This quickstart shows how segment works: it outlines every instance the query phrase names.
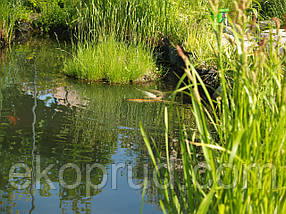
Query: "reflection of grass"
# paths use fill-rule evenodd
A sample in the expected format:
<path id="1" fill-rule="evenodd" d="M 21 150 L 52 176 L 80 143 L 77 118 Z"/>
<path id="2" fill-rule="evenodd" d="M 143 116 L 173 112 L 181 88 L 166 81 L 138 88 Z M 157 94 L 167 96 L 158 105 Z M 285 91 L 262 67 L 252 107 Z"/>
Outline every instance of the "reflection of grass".
<path id="1" fill-rule="evenodd" d="M 5 85 L 4 82 L 3 78 L 4 80 L 3 76 L 4 77 L 2 73 L 2 68 L 0 71 L 0 117 L 1 119 L 2 107 L 3 96 L 2 93 L 2 87 L 6 86 Z M 1 138 L 0 141 L 1 143 Z"/>
<path id="2" fill-rule="evenodd" d="M 105 79 L 111 82 L 123 83 L 127 83 L 131 81 L 134 81 L 146 74 L 150 74 L 155 71 L 155 66 L 150 51 L 145 50 L 142 46 L 135 46 L 116 41 L 114 37 L 112 36 L 106 38 L 101 37 L 97 45 L 93 44 L 79 44 L 76 51 L 75 56 L 71 59 L 65 62 L 64 71 L 67 75 L 73 76 L 82 79 L 91 80 L 95 81 Z"/>
<path id="3" fill-rule="evenodd" d="M 161 133 L 162 129 L 157 127 L 163 127 L 161 116 L 164 104 L 156 103 L 131 103 L 126 101 L 126 98 L 133 97 L 138 97 L 143 96 L 141 92 L 136 90 L 134 86 L 114 86 L 95 84 L 97 85 L 74 84 L 70 89 L 80 97 L 87 99 L 88 103 L 85 108 L 74 108 L 70 113 L 66 115 L 67 119 L 66 124 L 60 123 L 58 139 L 67 146 L 63 153 L 67 157 L 74 161 L 78 160 L 83 161 L 92 161 L 93 157 L 86 154 L 94 150 L 97 150 L 97 155 L 103 163 L 108 160 L 115 151 L 120 134 L 124 136 L 123 143 L 130 144 L 139 144 L 143 146 L 138 124 L 141 120 L 153 136 L 158 136 L 157 139 L 162 139 Z M 56 119 L 60 121 L 61 117 Z"/>
<path id="4" fill-rule="evenodd" d="M 64 57 L 63 53 L 55 48 L 59 46 L 56 43 L 49 39 L 39 39 L 33 38 L 24 44 L 12 46 L 10 51 L 5 52 L 3 56 L 4 61 L 2 65 L 7 70 L 5 74 L 7 83 L 16 83 L 22 81 L 26 82 L 30 82 L 33 78 L 34 72 L 32 72 L 36 67 L 38 77 L 37 81 L 39 89 L 47 87 L 47 78 L 56 83 L 57 78 L 65 78 L 62 74 L 58 74 L 58 72 L 62 66 L 62 61 Z"/>
<path id="5" fill-rule="evenodd" d="M 138 121 L 143 121 L 145 125 L 151 128 L 156 125 L 157 126 L 162 126 L 162 120 L 155 115 L 162 114 L 162 104 L 158 103 L 133 103 L 125 101 L 128 98 L 134 98 L 143 96 L 142 92 L 136 90 L 134 86 L 118 86 L 96 85 L 86 85 L 82 84 L 75 88 L 75 89 L 80 96 L 85 97 L 89 100 L 89 104 L 87 105 L 86 109 L 81 110 L 82 117 L 83 123 L 86 119 L 94 122 L 94 128 L 103 128 L 109 130 L 115 130 L 119 126 L 134 128 L 138 128 Z"/>
<path id="6" fill-rule="evenodd" d="M 4 99 L 3 97 L 2 90 L 4 90 L 10 82 L 11 80 L 10 75 L 12 74 L 9 71 L 9 67 L 7 57 L 6 59 L 5 54 L 8 53 L 4 50 L 1 50 L 0 55 L 1 59 L 0 57 L 0 117 L 1 119 L 2 108 Z M 0 138 L 0 141 L 1 143 L 1 139 L 2 135 Z M 1 133 L 1 129 L 0 131 Z"/>

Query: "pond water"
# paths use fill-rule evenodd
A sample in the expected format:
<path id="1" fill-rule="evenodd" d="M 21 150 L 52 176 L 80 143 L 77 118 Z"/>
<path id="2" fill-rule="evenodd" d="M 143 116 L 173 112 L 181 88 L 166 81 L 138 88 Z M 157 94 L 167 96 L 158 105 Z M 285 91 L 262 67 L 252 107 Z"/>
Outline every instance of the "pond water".
<path id="1" fill-rule="evenodd" d="M 0 87 L 0 213 L 139 213 L 141 204 L 142 186 L 145 177 L 149 180 L 143 202 L 143 213 L 162 213 L 159 204 L 160 196 L 152 180 L 153 168 L 143 141 L 140 130 L 139 121 L 153 141 L 164 143 L 164 109 L 167 103 L 140 103 L 128 102 L 127 99 L 143 98 L 144 94 L 139 89 L 147 90 L 159 86 L 135 86 L 131 85 L 121 86 L 101 84 L 89 84 L 76 81 L 65 78 L 60 72 L 64 58 L 64 53 L 52 42 L 48 40 L 33 40 L 23 45 L 19 44 L 8 51 L 2 49 L 1 56 Z"/>

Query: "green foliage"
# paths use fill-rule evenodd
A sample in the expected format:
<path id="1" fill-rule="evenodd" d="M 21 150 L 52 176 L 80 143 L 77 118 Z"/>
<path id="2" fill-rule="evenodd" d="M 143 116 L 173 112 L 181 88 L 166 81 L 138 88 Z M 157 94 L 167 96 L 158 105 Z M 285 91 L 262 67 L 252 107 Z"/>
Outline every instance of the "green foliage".
<path id="1" fill-rule="evenodd" d="M 188 31 L 188 28 L 193 24 L 190 20 L 190 14 L 195 14 L 196 12 L 192 11 L 193 4 L 189 1 L 153 0 L 142 1 L 138 0 L 131 0 L 133 1 L 124 0 L 120 1 L 116 0 L 108 0 L 106 1 L 93 0 L 79 8 L 78 21 L 79 37 L 89 36 L 87 32 L 92 32 L 98 35 L 103 33 L 108 34 L 115 34 L 117 38 L 126 39 L 133 41 L 139 41 L 146 42 L 151 45 L 153 45 L 162 37 L 167 36 L 171 38 L 175 41 L 183 40 Z M 201 5 L 199 1 L 197 5 Z M 204 12 L 202 10 L 200 14 Z"/>
<path id="2" fill-rule="evenodd" d="M 14 1 L 4 0 L 0 2 L 0 48 L 6 43 L 10 43 L 12 39 L 14 26 L 15 26 L 15 22 L 19 14 L 19 3 L 18 1 Z"/>
<path id="3" fill-rule="evenodd" d="M 254 5 L 256 5 L 259 7 L 260 11 L 260 15 L 266 18 L 271 18 L 276 17 L 280 19 L 282 21 L 284 21 L 284 17 L 286 14 L 286 1 L 284 0 L 256 0 L 255 2 L 254 0 Z"/>
<path id="4" fill-rule="evenodd" d="M 14 33 L 16 22 L 22 20 L 29 21 L 29 18 L 31 10 L 30 10 L 23 5 L 21 0 L 15 0 L 11 1 L 7 0 L 4 0 L 0 1 L 0 49 L 2 46 L 9 45 L 15 37 Z"/>
<path id="5" fill-rule="evenodd" d="M 95 81 L 105 79 L 110 82 L 123 83 L 129 83 L 130 81 L 134 81 L 146 74 L 150 74 L 154 73 L 156 69 L 151 52 L 146 50 L 140 45 L 128 45 L 122 42 L 117 42 L 113 36 L 108 37 L 100 37 L 98 44 L 84 43 L 79 43 L 74 56 L 66 61 L 64 65 L 64 73 L 70 76 L 73 76 L 82 79 Z"/>
<path id="6" fill-rule="evenodd" d="M 215 56 L 213 52 L 213 47 L 215 46 L 216 42 L 215 35 L 212 31 L 208 23 L 207 24 L 207 19 L 206 19 L 200 23 L 196 23 L 191 26 L 186 37 L 184 42 L 186 50 L 193 53 L 196 57 L 196 62 L 198 66 L 201 65 L 210 65 L 208 66 L 215 64 Z"/>
<path id="7" fill-rule="evenodd" d="M 169 157 L 168 117 L 165 117 L 166 131 L 166 157 L 156 150 L 157 144 L 150 142 L 142 129 L 142 134 L 148 150 L 156 169 L 160 182 L 165 188 L 161 193 L 165 196 L 161 202 L 162 210 L 166 210 L 171 213 L 285 213 L 285 187 L 286 175 L 284 171 L 286 160 L 285 152 L 286 106 L 286 96 L 285 57 L 280 51 L 281 44 L 275 44 L 273 35 L 269 40 L 245 49 L 245 38 L 250 36 L 245 30 L 249 24 L 244 8 L 247 8 L 242 1 L 238 1 L 236 29 L 230 53 L 222 47 L 222 27 L 216 23 L 212 23 L 217 42 L 215 53 L 221 89 L 220 97 L 213 100 L 200 76 L 187 59 L 186 63 L 190 66 L 185 72 L 191 84 L 175 91 L 177 93 L 184 91 L 192 100 L 192 110 L 196 121 L 197 131 L 189 130 L 180 120 L 181 125 L 179 137 L 181 156 L 179 167 L 172 165 Z M 207 106 L 200 95 L 199 86 L 207 96 Z M 210 4 L 214 11 L 218 11 L 218 4 Z M 166 169 L 157 170 L 159 165 L 167 165 Z M 170 180 L 176 181 L 168 186 Z"/>
<path id="8" fill-rule="evenodd" d="M 74 27 L 74 19 L 76 19 L 77 6 L 78 6 L 80 1 L 78 0 L 27 0 L 26 5 L 26 6 L 31 8 L 36 12 L 40 14 L 40 18 L 37 20 L 36 24 L 40 26 L 43 30 L 47 32 L 54 29 L 63 27 L 71 29 Z"/>

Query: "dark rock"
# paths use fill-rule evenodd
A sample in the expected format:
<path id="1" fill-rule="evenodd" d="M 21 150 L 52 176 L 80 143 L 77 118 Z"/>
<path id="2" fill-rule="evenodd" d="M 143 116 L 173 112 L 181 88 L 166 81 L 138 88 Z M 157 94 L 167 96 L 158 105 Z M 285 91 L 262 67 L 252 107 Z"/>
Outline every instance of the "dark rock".
<path id="1" fill-rule="evenodd" d="M 163 38 L 160 44 L 155 49 L 155 54 L 157 57 L 157 62 L 159 66 L 163 67 L 166 71 L 165 75 L 164 80 L 168 82 L 168 84 L 172 84 L 176 87 L 179 79 L 185 72 L 186 66 L 183 59 L 179 55 L 176 49 L 167 38 Z M 202 68 L 196 68 L 196 69 L 202 80 L 206 86 L 210 95 L 213 96 L 215 91 L 219 86 L 219 79 L 216 70 L 212 69 Z M 191 62 L 195 62 L 195 58 L 193 54 L 185 51 L 180 45 L 183 52 L 183 55 L 187 56 Z M 206 97 L 204 91 L 202 87 L 199 87 L 199 91 L 202 97 Z"/>
<path id="2" fill-rule="evenodd" d="M 168 72 L 174 72 L 178 75 L 180 76 L 184 73 L 184 69 L 186 68 L 185 64 L 183 60 L 178 54 L 176 48 L 173 46 L 172 45 L 168 38 L 163 38 L 160 43 L 155 49 L 155 54 L 157 57 L 158 63 L 159 65 L 164 67 Z M 192 55 L 191 53 L 187 52 L 181 47 L 185 55 L 186 55 L 190 58 Z M 193 59 L 192 56 L 191 59 Z"/>

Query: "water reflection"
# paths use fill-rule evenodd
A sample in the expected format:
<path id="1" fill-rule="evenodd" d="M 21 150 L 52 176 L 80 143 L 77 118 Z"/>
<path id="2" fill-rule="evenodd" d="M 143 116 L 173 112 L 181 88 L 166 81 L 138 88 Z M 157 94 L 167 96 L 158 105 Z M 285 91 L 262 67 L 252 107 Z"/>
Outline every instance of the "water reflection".
<path id="1" fill-rule="evenodd" d="M 58 74 L 61 68 L 62 58 L 62 53 L 56 50 L 53 45 L 45 40 L 39 43 L 31 42 L 23 46 L 18 46 L 1 58 L 0 89 L 0 213 L 51 213 L 138 213 L 141 201 L 141 189 L 130 188 L 130 169 L 132 169 L 132 184 L 142 184 L 144 179 L 144 165 L 148 170 L 148 177 L 152 177 L 153 168 L 139 130 L 139 121 L 141 121 L 146 131 L 155 141 L 164 143 L 164 130 L 163 113 L 166 103 L 135 103 L 127 102 L 127 98 L 142 98 L 142 93 L 133 86 L 112 86 L 99 84 L 93 85 L 72 81 L 64 78 Z M 33 176 L 14 180 L 17 185 L 24 185 L 26 181 L 33 184 L 22 190 L 15 189 L 9 182 L 9 172 L 12 166 L 20 162 L 33 169 Z M 144 204 L 144 213 L 160 213 L 158 202 L 161 197 L 153 184 L 149 185 Z M 47 175 L 51 183 L 44 177 L 39 181 L 37 175 L 45 169 L 49 169 Z M 122 164 L 115 175 L 111 164 Z M 78 184 L 73 188 L 64 188 L 61 181 L 61 177 L 66 185 Z M 100 184 L 106 176 L 106 186 L 94 188 L 96 184 Z M 99 164 L 105 168 L 106 172 L 99 170 L 93 164 Z M 67 162 L 74 164 L 64 169 L 64 174 L 60 174 Z M 17 167 L 16 172 L 23 173 L 23 168 Z M 80 173 L 80 180 L 77 184 L 78 176 L 77 169 Z M 114 179 L 116 175 L 116 188 L 114 189 Z M 36 65 L 37 77 L 35 82 L 35 69 Z M 33 133 L 32 124 L 35 128 Z"/>

